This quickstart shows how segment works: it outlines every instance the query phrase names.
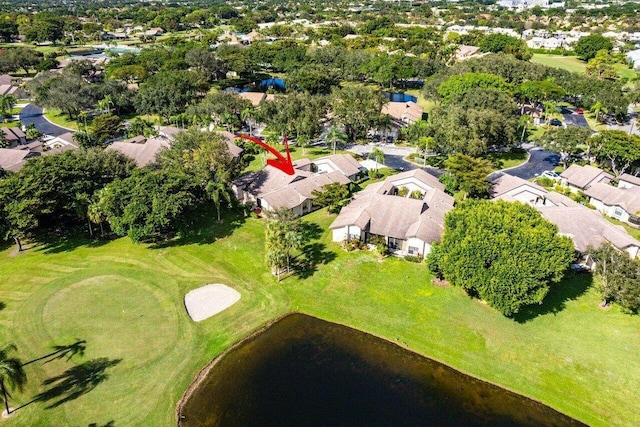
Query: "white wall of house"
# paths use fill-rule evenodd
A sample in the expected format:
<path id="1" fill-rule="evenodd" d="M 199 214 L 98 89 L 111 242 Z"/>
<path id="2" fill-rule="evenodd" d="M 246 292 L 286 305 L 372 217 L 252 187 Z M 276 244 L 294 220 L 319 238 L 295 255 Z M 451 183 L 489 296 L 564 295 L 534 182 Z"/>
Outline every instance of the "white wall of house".
<path id="1" fill-rule="evenodd" d="M 633 188 L 638 186 L 630 182 L 620 179 L 620 180 L 618 183 L 618 188 Z"/>
<path id="2" fill-rule="evenodd" d="M 339 228 L 333 230 L 333 235 L 332 240 L 335 242 L 341 242 L 353 238 L 357 238 L 363 241 L 363 233 L 360 227 L 353 225 L 343 227 Z"/>
<path id="3" fill-rule="evenodd" d="M 321 159 L 323 160 L 316 160 L 313 162 L 317 167 L 318 174 L 319 173 L 328 173 L 333 172 L 338 170 L 334 163 L 326 159 Z"/>
<path id="4" fill-rule="evenodd" d="M 542 204 L 542 201 L 545 195 L 545 192 L 528 186 L 518 188 L 506 193 L 509 196 L 516 200 L 526 204 L 533 205 Z"/>
<path id="5" fill-rule="evenodd" d="M 633 259 L 637 258 L 640 248 L 636 246 L 630 246 L 625 249 L 625 250 L 629 255 L 632 259 Z"/>
<path id="6" fill-rule="evenodd" d="M 416 256 L 420 256 L 424 257 L 431 249 L 431 245 L 416 237 L 411 238 L 407 239 L 407 244 L 406 251 L 408 255 Z"/>
<path id="7" fill-rule="evenodd" d="M 618 206 L 610 206 L 605 204 L 601 201 L 592 197 L 589 202 L 595 207 L 595 209 L 606 215 L 610 217 L 615 218 L 623 222 L 628 222 L 630 215 L 625 210 Z"/>

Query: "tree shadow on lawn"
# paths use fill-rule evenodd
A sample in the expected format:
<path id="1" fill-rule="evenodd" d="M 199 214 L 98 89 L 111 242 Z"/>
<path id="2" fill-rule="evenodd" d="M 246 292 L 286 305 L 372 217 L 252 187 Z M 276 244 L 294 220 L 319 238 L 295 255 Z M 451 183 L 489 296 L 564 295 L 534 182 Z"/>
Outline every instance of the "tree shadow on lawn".
<path id="1" fill-rule="evenodd" d="M 67 362 L 78 353 L 80 356 L 84 355 L 84 351 L 86 350 L 86 340 L 76 339 L 76 342 L 66 345 L 56 345 L 52 346 L 53 351 L 47 354 L 26 362 L 21 366 L 26 366 L 30 364 L 34 363 L 38 361 L 45 360 L 45 364 L 55 360 L 58 360 L 66 357 Z"/>
<path id="2" fill-rule="evenodd" d="M 67 402 L 74 400 L 91 391 L 110 376 L 105 372 L 110 368 L 120 363 L 122 359 L 109 360 L 108 358 L 97 358 L 70 368 L 58 376 L 47 379 L 42 383 L 49 388 L 37 395 L 32 402 L 51 402 L 47 407 L 47 409 L 55 408 Z"/>
<path id="3" fill-rule="evenodd" d="M 4 302 L 0 301 L 0 311 L 1 311 L 6 308 L 6 304 Z"/>
<path id="4" fill-rule="evenodd" d="M 293 264 L 293 271 L 301 278 L 307 278 L 313 275 L 317 270 L 317 266 L 320 264 L 327 264 L 336 259 L 337 257 L 336 253 L 332 251 L 326 250 L 326 245 L 323 243 L 316 242 L 305 245 L 301 250 L 301 254 L 296 257 Z"/>
<path id="5" fill-rule="evenodd" d="M 30 248 L 46 254 L 62 253 L 63 252 L 71 251 L 80 247 L 99 247 L 108 243 L 112 240 L 118 237 L 110 235 L 103 238 L 99 237 L 90 238 L 79 232 L 74 231 L 67 234 L 59 235 L 49 234 L 51 235 L 46 235 Z"/>
<path id="6" fill-rule="evenodd" d="M 513 316 L 513 319 L 519 323 L 525 323 L 530 321 L 539 316 L 551 313 L 556 314 L 563 310 L 566 306 L 567 301 L 575 300 L 586 292 L 591 286 L 593 282 L 593 278 L 591 274 L 577 274 L 573 272 L 569 272 L 568 277 L 558 284 L 551 287 L 548 293 L 540 305 L 531 305 L 526 307 L 521 311 Z"/>
<path id="7" fill-rule="evenodd" d="M 242 212 L 235 210 L 226 210 L 222 212 L 221 218 L 222 222 L 217 222 L 217 213 L 215 208 L 200 208 L 193 212 L 179 225 L 178 230 L 177 237 L 169 240 L 157 241 L 151 244 L 150 248 L 156 249 L 195 244 L 203 245 L 210 244 L 220 239 L 231 235 L 237 229 L 245 223 L 246 219 Z"/>
<path id="8" fill-rule="evenodd" d="M 114 427 L 115 425 L 115 421 L 111 420 L 105 424 L 92 423 L 88 424 L 88 427 Z"/>

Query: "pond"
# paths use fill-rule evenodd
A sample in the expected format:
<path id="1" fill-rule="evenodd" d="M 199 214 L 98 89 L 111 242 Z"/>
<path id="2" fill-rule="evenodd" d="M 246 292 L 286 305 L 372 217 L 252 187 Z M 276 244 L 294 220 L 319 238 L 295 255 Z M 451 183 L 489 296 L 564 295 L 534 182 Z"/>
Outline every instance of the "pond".
<path id="1" fill-rule="evenodd" d="M 390 101 L 393 102 L 412 102 L 417 103 L 417 97 L 405 93 L 391 92 L 384 92 L 385 97 Z"/>
<path id="2" fill-rule="evenodd" d="M 300 314 L 291 314 L 279 320 L 228 351 L 214 362 L 179 405 L 179 426 L 449 426 L 453 425 L 476 426 L 577 426 L 582 424 L 540 403 L 471 377 L 405 349 L 401 341 L 396 344 L 353 329 Z"/>

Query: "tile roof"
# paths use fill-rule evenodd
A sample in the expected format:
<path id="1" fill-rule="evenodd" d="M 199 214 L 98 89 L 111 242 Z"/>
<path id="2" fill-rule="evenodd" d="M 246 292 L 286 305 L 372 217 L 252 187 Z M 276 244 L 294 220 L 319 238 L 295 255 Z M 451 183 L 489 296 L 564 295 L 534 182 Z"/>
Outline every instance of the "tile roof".
<path id="1" fill-rule="evenodd" d="M 614 178 L 612 175 L 598 168 L 588 165 L 582 166 L 577 164 L 573 164 L 559 175 L 566 180 L 571 185 L 583 189 L 594 183 L 603 181 L 608 182 Z"/>
<path id="2" fill-rule="evenodd" d="M 152 162 L 155 161 L 157 154 L 164 149 L 169 148 L 169 141 L 163 138 L 150 138 L 144 143 L 121 141 L 117 141 L 108 146 L 106 149 L 117 151 L 130 158 L 135 162 L 138 167 L 143 167 Z"/>
<path id="3" fill-rule="evenodd" d="M 265 93 L 257 92 L 240 92 L 239 95 L 240 97 L 249 101 L 253 104 L 251 105 L 257 106 L 264 100 L 265 100 L 267 95 Z"/>
<path id="4" fill-rule="evenodd" d="M 619 181 L 625 181 L 631 184 L 638 186 L 640 186 L 640 177 L 639 177 L 625 173 L 619 177 Z"/>
<path id="5" fill-rule="evenodd" d="M 423 107 L 414 102 L 410 101 L 408 102 L 389 102 L 383 105 L 382 110 L 382 114 L 385 114 L 399 121 L 409 121 L 414 122 L 421 119 L 424 111 Z"/>
<path id="6" fill-rule="evenodd" d="M 342 209 L 338 216 L 331 225 L 332 229 L 340 228 L 350 225 L 355 225 L 371 233 L 403 239 L 416 237 L 426 242 L 439 241 L 443 231 L 444 217 L 447 212 L 453 208 L 454 199 L 443 191 L 444 187 L 435 177 L 419 169 L 392 176 L 383 182 L 369 185 L 366 189 L 355 195 L 351 203 Z M 425 194 L 423 199 L 416 199 L 391 195 L 389 191 L 393 186 L 393 182 L 401 181 L 407 178 L 415 178 L 421 181 L 424 186 L 431 187 Z"/>
<path id="7" fill-rule="evenodd" d="M 619 249 L 624 249 L 631 246 L 635 246 L 640 247 L 640 242 L 629 235 L 622 226 L 615 225 L 608 221 L 598 212 L 581 205 L 571 207 L 538 207 L 543 217 L 558 227 L 559 233 L 569 236 L 573 240 L 576 250 L 583 252 L 591 245 L 596 249 L 606 242 L 610 243 Z"/>
<path id="8" fill-rule="evenodd" d="M 602 183 L 595 183 L 588 188 L 584 193 L 586 195 L 600 201 L 608 206 L 618 206 L 625 210 L 627 213 L 635 215 L 640 211 L 640 187 L 624 188 L 615 187 Z"/>
<path id="9" fill-rule="evenodd" d="M 0 148 L 0 166 L 2 169 L 16 172 L 21 169 L 24 161 L 31 155 L 33 155 L 29 150 L 11 149 Z"/>

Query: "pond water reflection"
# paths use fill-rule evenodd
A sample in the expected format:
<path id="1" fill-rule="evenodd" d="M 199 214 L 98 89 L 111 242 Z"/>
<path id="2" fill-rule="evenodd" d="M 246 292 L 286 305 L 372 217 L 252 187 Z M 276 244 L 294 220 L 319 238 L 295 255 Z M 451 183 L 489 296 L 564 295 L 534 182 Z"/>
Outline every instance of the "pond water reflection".
<path id="1" fill-rule="evenodd" d="M 280 320 L 219 358 L 179 409 L 182 426 L 456 426 L 570 426 L 582 424 L 532 400 L 468 376 L 439 363 L 418 355 L 392 343 L 353 329 L 300 314 L 292 314 Z"/>

